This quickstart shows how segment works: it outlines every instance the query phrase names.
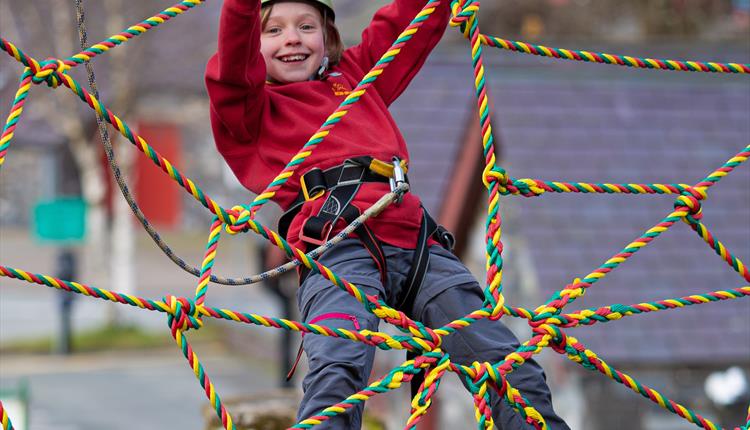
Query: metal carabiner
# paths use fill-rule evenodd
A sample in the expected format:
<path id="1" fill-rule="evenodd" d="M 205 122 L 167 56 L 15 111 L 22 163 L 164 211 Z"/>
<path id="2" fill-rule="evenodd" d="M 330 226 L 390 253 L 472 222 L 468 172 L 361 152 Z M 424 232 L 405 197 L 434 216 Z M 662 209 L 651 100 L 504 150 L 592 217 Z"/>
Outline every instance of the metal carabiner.
<path id="1" fill-rule="evenodd" d="M 391 192 L 395 192 L 398 187 L 406 182 L 405 174 L 401 164 L 401 160 L 397 157 L 395 155 L 392 159 L 393 173 L 389 180 Z M 401 203 L 403 197 L 403 193 L 397 197 L 396 203 Z"/>

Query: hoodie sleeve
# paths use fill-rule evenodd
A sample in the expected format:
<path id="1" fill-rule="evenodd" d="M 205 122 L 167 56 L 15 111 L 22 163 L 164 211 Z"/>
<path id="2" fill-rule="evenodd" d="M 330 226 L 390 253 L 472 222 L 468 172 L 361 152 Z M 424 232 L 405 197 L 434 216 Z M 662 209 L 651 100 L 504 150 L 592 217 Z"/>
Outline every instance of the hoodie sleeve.
<path id="1" fill-rule="evenodd" d="M 423 65 L 429 54 L 442 37 L 450 14 L 450 0 L 396 0 L 377 11 L 368 27 L 363 32 L 360 44 L 347 50 L 347 55 L 365 71 L 370 70 L 392 45 L 395 40 L 411 22 L 427 3 L 433 3 L 434 12 L 429 15 L 405 46 L 375 83 L 374 86 L 387 105 L 391 104 L 405 89 Z"/>
<path id="2" fill-rule="evenodd" d="M 266 67 L 260 52 L 260 0 L 225 0 L 222 9 L 219 27 L 217 52 L 211 57 L 206 67 L 205 80 L 210 102 L 210 112 L 212 125 L 219 150 L 226 156 L 228 152 L 234 152 L 236 148 L 231 148 L 227 140 L 240 141 L 252 141 L 257 137 L 261 115 L 266 103 L 265 87 Z"/>

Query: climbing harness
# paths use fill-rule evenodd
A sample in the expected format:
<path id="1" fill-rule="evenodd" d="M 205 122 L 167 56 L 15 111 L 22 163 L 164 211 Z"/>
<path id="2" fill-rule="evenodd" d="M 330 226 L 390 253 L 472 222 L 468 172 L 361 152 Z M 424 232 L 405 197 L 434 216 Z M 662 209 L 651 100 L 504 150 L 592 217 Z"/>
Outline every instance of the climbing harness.
<path id="1" fill-rule="evenodd" d="M 351 204 L 363 183 L 389 183 L 392 190 L 402 183 L 409 184 L 406 174 L 408 162 L 394 157 L 390 164 L 369 156 L 349 158 L 343 163 L 325 170 L 313 167 L 300 178 L 300 192 L 295 201 L 279 220 L 278 231 L 282 236 L 287 237 L 290 224 L 305 203 L 325 196 L 324 202 L 317 214 L 306 219 L 299 234 L 299 239 L 308 244 L 319 245 L 325 242 L 341 219 L 348 224 L 360 215 L 360 210 Z M 401 306 L 405 306 L 413 302 L 426 270 L 429 259 L 427 248 L 430 237 L 451 251 L 454 244 L 453 236 L 445 229 L 438 225 L 422 206 L 423 215 L 414 259 L 407 281 L 406 295 L 400 302 Z M 366 225 L 362 224 L 354 233 L 374 260 L 380 274 L 383 285 L 387 285 L 387 274 L 385 256 L 380 242 Z M 300 284 L 305 280 L 310 271 L 303 267 L 300 276 Z"/>
<path id="2" fill-rule="evenodd" d="M 408 163 L 394 156 L 390 164 L 369 156 L 349 158 L 343 163 L 325 170 L 315 167 L 306 172 L 300 179 L 300 192 L 292 205 L 280 218 L 278 228 L 279 233 L 286 237 L 292 221 L 305 203 L 316 200 L 325 196 L 325 201 L 316 215 L 310 217 L 305 221 L 299 234 L 299 239 L 309 245 L 319 245 L 325 242 L 340 220 L 348 224 L 360 215 L 360 210 L 351 204 L 363 183 L 389 183 L 392 192 L 403 183 L 409 184 L 406 174 Z M 452 252 L 455 244 L 455 239 L 449 231 L 436 223 L 424 207 L 421 207 L 423 214 L 413 258 L 405 283 L 403 291 L 396 308 L 410 315 L 416 298 L 423 282 L 429 263 L 429 239 L 433 240 Z M 378 270 L 382 285 L 387 289 L 387 262 L 381 243 L 370 229 L 364 223 L 354 231 L 363 246 L 370 255 Z M 296 358 L 287 376 L 288 381 L 292 377 L 299 363 L 303 349 L 300 343 Z M 301 266 L 299 272 L 299 283 L 301 286 L 311 272 L 307 267 Z M 415 377 L 414 381 L 418 381 L 420 377 Z M 346 318 L 354 318 L 351 314 Z"/>
<path id="3" fill-rule="evenodd" d="M 443 375 L 448 370 L 470 381 L 477 421 L 483 429 L 493 426 L 486 395 L 493 388 L 528 423 L 538 430 L 548 428 L 543 418 L 504 377 L 547 346 L 590 370 L 595 370 L 704 429 L 716 430 L 715 424 L 607 364 L 575 338 L 566 334 L 568 328 L 612 321 L 644 313 L 674 309 L 706 303 L 750 297 L 750 286 L 632 305 L 614 305 L 564 314 L 563 309 L 605 276 L 680 220 L 688 224 L 743 280 L 750 282 L 750 270 L 703 225 L 700 208 L 709 188 L 750 158 L 748 145 L 697 184 L 611 184 L 550 182 L 533 179 L 514 179 L 495 163 L 481 45 L 554 58 L 662 70 L 750 74 L 750 64 L 663 60 L 551 48 L 506 40 L 480 34 L 477 23 L 478 1 L 453 0 L 451 21 L 470 41 L 486 165 L 481 178 L 488 190 L 486 307 L 436 329 L 425 326 L 370 296 L 313 259 L 363 223 L 375 204 L 329 242 L 307 254 L 289 245 L 282 237 L 252 218 L 266 204 L 344 117 L 436 9 L 440 1 L 429 1 L 337 108 L 267 187 L 251 204 L 227 210 L 214 201 L 104 105 L 93 90 L 91 94 L 67 73 L 70 68 L 89 63 L 92 59 L 203 3 L 203 0 L 184 0 L 68 58 L 37 61 L 0 36 L 0 49 L 25 66 L 6 123 L 0 135 L 0 167 L 4 162 L 32 84 L 46 83 L 52 88 L 67 87 L 214 215 L 202 267 L 190 267 L 170 251 L 142 219 L 142 224 L 162 250 L 180 267 L 201 278 L 194 299 L 170 296 L 155 301 L 0 265 L 0 275 L 69 292 L 167 314 L 173 336 L 210 401 L 225 430 L 237 428 L 184 334 L 187 330 L 201 328 L 203 316 L 358 341 L 384 350 L 399 349 L 413 351 L 415 358 L 395 367 L 363 390 L 309 418 L 300 421 L 294 428 L 310 428 L 380 393 L 397 388 L 421 375 L 425 375 L 419 396 L 414 396 L 407 428 L 413 428 L 426 413 Z M 506 305 L 502 292 L 502 248 L 498 197 L 508 195 L 538 196 L 545 192 L 660 194 L 679 195 L 672 212 L 595 270 L 567 285 L 534 310 Z M 259 282 L 297 265 L 312 269 L 358 300 L 369 312 L 409 333 L 405 336 L 346 330 L 209 307 L 204 303 L 209 281 L 230 284 Z M 440 348 L 442 338 L 483 318 L 495 320 L 504 315 L 527 318 L 535 335 L 498 363 L 454 364 Z M 211 274 L 221 230 L 237 233 L 252 229 L 296 260 L 266 273 L 243 279 L 223 279 Z M 399 302 L 404 309 L 409 309 L 409 296 L 418 294 L 420 281 L 416 274 L 405 300 Z M 0 427 L 5 430 L 14 428 L 0 400 Z M 426 220 L 418 235 L 426 241 L 435 235 Z M 399 193 L 389 193 L 376 204 L 381 211 Z M 392 187 L 399 182 L 396 169 L 384 175 Z M 307 200 L 323 197 L 331 187 L 326 186 L 322 192 L 307 192 Z M 750 428 L 750 415 L 741 429 Z M 415 268 L 428 263 L 417 259 Z M 437 236 L 448 241 L 438 228 Z M 348 218 L 342 211 L 338 219 Z"/>

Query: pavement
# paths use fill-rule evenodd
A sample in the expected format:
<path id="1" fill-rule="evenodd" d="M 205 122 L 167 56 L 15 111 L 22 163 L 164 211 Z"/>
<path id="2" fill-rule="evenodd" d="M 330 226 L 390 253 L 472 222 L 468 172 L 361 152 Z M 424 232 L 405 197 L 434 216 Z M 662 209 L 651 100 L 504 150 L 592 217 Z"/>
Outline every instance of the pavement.
<path id="1" fill-rule="evenodd" d="M 76 295 L 72 307 L 72 326 L 78 330 L 105 324 L 112 316 L 164 336 L 164 346 L 146 351 L 79 353 L 67 356 L 0 355 L 0 399 L 7 403 L 7 391 L 16 392 L 26 383 L 30 388 L 30 427 L 23 429 L 15 423 L 17 430 L 101 430 L 159 429 L 204 430 L 209 403 L 200 385 L 168 331 L 165 314 Z M 277 354 L 279 330 L 205 319 L 204 325 L 220 324 L 226 335 L 221 341 L 191 343 L 222 400 L 231 404 L 232 400 L 277 390 L 281 365 Z M 63 293 L 48 287 L 0 277 L 0 346 L 22 339 L 57 334 L 59 330 L 59 302 Z M 167 294 L 192 297 L 197 279 L 180 271 L 143 233 L 138 232 L 134 262 L 137 269 L 130 294 L 149 299 L 159 299 Z M 0 264 L 34 273 L 54 275 L 58 248 L 37 243 L 24 231 L 0 229 Z M 280 310 L 275 298 L 259 286 L 225 287 L 211 284 L 207 296 L 207 305 L 269 316 L 280 316 Z M 243 276 L 254 273 L 254 248 L 245 236 L 223 238 L 219 248 L 214 271 L 224 276 Z M 368 402 L 368 409 L 388 420 L 388 428 L 401 428 L 409 413 L 408 388 L 383 396 L 377 396 Z M 193 265 L 201 260 L 206 240 L 202 232 L 163 235 L 176 253 Z M 94 256 L 81 249 L 81 266 L 76 280 L 94 287 L 113 289 L 107 272 Z M 461 417 L 457 422 L 472 423 L 470 401 L 455 377 L 441 384 L 441 392 L 450 392 L 449 398 L 461 396 L 465 409 L 445 408 L 448 415 Z M 379 351 L 373 376 L 381 376 L 405 359 L 402 352 Z M 297 384 L 307 369 L 303 359 L 295 377 Z M 10 410 L 10 418 L 21 417 L 18 411 Z M 294 337 L 292 342 L 295 348 L 300 337 Z M 462 428 L 448 423 L 444 428 Z"/>
<path id="2" fill-rule="evenodd" d="M 29 430 L 84 430 L 169 429 L 204 430 L 209 402 L 186 360 L 176 347 L 171 349 L 117 353 L 109 352 L 71 356 L 3 357 L 0 361 L 0 391 L 11 391 L 25 384 L 29 386 L 30 400 Z M 276 372 L 271 364 L 236 355 L 218 346 L 196 346 L 196 352 L 220 397 L 224 400 L 275 389 Z"/>
<path id="3" fill-rule="evenodd" d="M 164 346 L 145 351 L 106 352 L 65 356 L 3 354 L 0 358 L 0 399 L 11 405 L 7 394 L 16 392 L 27 383 L 30 393 L 29 430 L 171 429 L 200 430 L 204 428 L 204 409 L 209 405 L 205 394 L 189 365 L 169 333 L 165 314 L 117 304 L 76 294 L 72 307 L 72 325 L 74 330 L 89 329 L 105 324 L 113 318 L 165 336 Z M 239 340 L 247 345 L 240 351 L 228 349 L 223 342 L 198 342 L 193 347 L 218 393 L 225 400 L 277 388 L 279 370 L 276 355 L 276 330 L 209 320 L 205 324 L 220 324 L 225 328 L 232 325 L 233 344 Z M 0 277 L 0 346 L 23 339 L 58 335 L 60 328 L 60 299 L 64 293 L 51 288 Z M 168 294 L 192 297 L 197 280 L 176 266 L 147 238 L 138 238 L 135 245 L 133 284 L 128 286 L 130 294 L 150 299 L 159 299 Z M 7 229 L 0 229 L 0 264 L 38 274 L 55 275 L 58 247 L 38 243 L 24 231 Z M 280 316 L 275 299 L 260 286 L 226 287 L 211 285 L 207 295 L 207 305 L 271 316 Z M 243 276 L 254 273 L 254 248 L 245 237 L 225 239 L 218 253 L 215 273 L 225 276 Z M 193 265 L 201 260 L 205 242 L 202 232 L 181 233 L 164 236 L 178 254 Z M 106 266 L 82 248 L 79 275 L 74 280 L 99 288 L 112 289 Z"/>

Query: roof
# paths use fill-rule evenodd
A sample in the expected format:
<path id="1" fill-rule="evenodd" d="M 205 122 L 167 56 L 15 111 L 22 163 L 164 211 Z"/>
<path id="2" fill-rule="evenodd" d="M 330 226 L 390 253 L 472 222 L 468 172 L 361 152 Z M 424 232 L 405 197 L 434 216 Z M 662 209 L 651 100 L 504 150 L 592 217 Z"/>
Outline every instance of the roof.
<path id="1" fill-rule="evenodd" d="M 746 76 L 704 75 L 625 69 L 611 66 L 578 64 L 510 54 L 492 54 L 485 57 L 494 107 L 494 133 L 502 146 L 501 163 L 513 177 L 571 182 L 696 183 L 750 143 L 750 81 Z M 541 297 L 547 297 L 577 277 L 584 277 L 672 211 L 675 196 L 548 194 L 535 198 L 509 197 L 502 200 L 505 234 L 523 238 L 533 261 Z M 568 330 L 570 334 L 611 363 L 699 363 L 748 362 L 750 353 L 750 303 L 746 298 L 624 318 L 619 321 Z M 469 114 L 472 94 L 469 53 L 458 54 L 443 46 L 392 110 L 408 141 L 411 150 L 413 188 L 432 210 L 438 205 Z M 583 299 L 568 307 L 566 311 L 615 304 L 635 304 L 748 285 L 685 224 L 679 223 L 591 288 Z M 744 165 L 712 187 L 704 204 L 704 225 L 737 256 L 747 262 L 750 252 L 750 170 Z M 506 282 L 506 296 L 511 304 L 533 307 L 540 303 L 518 303 L 518 286 Z M 718 54 L 739 61 L 747 61 L 747 54 L 740 50 Z M 460 204 L 464 196 L 445 196 Z M 512 244 L 508 244 L 505 256 L 513 254 Z"/>

